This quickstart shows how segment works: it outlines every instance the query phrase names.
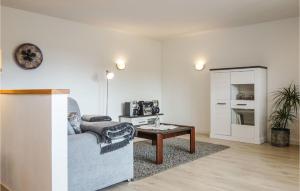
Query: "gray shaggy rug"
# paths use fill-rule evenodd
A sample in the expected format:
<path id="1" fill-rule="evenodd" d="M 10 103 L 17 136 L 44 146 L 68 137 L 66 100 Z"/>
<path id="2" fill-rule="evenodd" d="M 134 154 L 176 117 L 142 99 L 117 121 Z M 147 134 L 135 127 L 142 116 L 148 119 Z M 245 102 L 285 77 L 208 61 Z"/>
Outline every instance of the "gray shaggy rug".
<path id="1" fill-rule="evenodd" d="M 197 159 L 206 156 L 223 150 L 229 148 L 228 146 L 213 144 L 204 142 L 200 142 L 196 141 L 196 151 L 193 155 L 189 153 L 189 140 L 181 138 L 173 138 L 169 139 L 165 139 L 164 142 L 164 149 L 163 147 L 164 155 L 163 164 L 159 165 L 155 165 L 155 146 L 151 145 L 151 141 L 142 141 L 134 143 L 134 179 L 136 180 L 150 176 L 156 174 L 160 172 L 174 167 Z"/>

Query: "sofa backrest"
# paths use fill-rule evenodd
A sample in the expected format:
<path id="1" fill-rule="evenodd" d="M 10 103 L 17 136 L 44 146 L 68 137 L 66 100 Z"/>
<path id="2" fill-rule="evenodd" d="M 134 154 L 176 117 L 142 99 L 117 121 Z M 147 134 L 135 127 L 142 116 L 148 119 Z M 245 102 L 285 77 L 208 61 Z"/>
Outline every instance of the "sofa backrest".
<path id="1" fill-rule="evenodd" d="M 79 116 L 81 116 L 80 110 L 78 104 L 76 100 L 70 97 L 68 97 L 68 113 L 70 113 L 74 112 L 78 113 Z"/>

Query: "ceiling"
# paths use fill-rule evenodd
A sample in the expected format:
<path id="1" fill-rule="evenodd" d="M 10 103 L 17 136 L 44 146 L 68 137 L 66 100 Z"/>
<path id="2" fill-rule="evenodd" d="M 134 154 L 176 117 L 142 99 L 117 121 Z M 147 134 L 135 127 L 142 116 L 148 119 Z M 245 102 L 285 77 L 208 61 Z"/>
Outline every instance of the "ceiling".
<path id="1" fill-rule="evenodd" d="M 38 13 L 61 18 L 109 28 L 121 31 L 137 34 L 156 39 L 163 39 L 184 34 L 197 32 L 219 28 L 239 26 L 252 24 L 298 16 L 298 0 L 2 0 L 1 4 L 6 6 Z"/>

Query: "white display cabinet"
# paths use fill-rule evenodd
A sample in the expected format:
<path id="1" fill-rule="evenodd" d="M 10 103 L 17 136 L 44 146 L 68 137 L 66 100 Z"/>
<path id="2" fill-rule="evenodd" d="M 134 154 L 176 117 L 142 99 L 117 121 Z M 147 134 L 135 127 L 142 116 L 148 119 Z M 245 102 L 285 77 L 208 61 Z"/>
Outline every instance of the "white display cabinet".
<path id="1" fill-rule="evenodd" d="M 267 68 L 262 66 L 253 66 L 249 67 L 225 68 L 211 69 L 211 128 L 210 137 L 259 144 L 265 142 L 266 138 L 267 114 L 267 95 L 266 91 L 267 87 Z"/>

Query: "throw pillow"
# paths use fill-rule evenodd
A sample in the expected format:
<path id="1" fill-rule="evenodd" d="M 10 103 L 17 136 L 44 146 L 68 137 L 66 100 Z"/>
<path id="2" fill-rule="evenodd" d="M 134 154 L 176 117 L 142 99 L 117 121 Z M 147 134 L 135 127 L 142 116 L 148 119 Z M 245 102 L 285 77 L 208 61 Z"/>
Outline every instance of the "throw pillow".
<path id="1" fill-rule="evenodd" d="M 81 132 L 80 126 L 81 122 L 81 118 L 78 113 L 74 112 L 70 113 L 69 112 L 68 119 L 68 120 L 70 124 L 74 130 L 76 134 L 82 133 Z"/>
<path id="2" fill-rule="evenodd" d="M 74 130 L 69 121 L 68 122 L 68 135 L 72 135 L 76 134 Z"/>

